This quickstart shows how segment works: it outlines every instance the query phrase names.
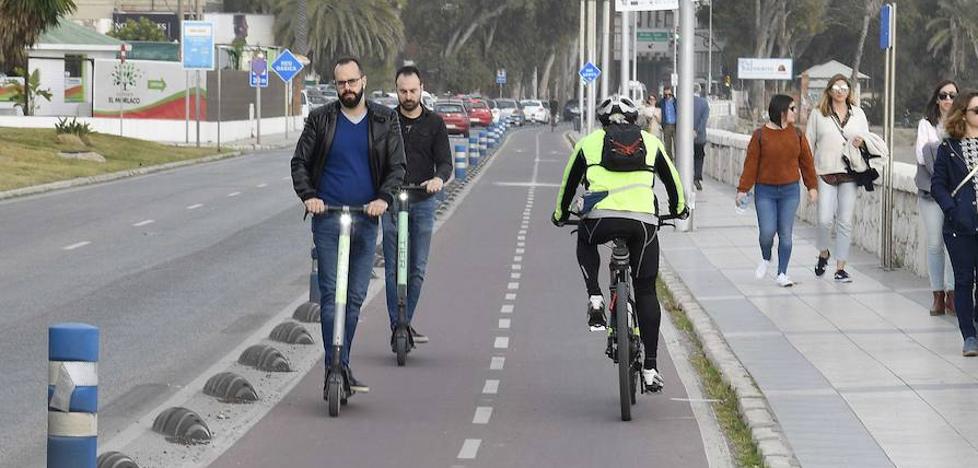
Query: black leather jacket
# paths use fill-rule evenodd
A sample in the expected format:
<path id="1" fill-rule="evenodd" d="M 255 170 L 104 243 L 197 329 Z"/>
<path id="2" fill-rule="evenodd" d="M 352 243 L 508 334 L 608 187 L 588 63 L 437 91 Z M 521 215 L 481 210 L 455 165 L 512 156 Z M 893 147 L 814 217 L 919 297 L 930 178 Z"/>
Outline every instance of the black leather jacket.
<path id="1" fill-rule="evenodd" d="M 368 136 L 369 160 L 373 184 L 377 192 L 377 198 L 385 200 L 390 206 L 393 202 L 395 191 L 401 184 L 406 171 L 405 156 L 399 121 L 395 111 L 382 105 L 367 101 Z M 340 101 L 335 101 L 316 109 L 309 114 L 291 160 L 291 167 L 294 190 L 302 201 L 318 196 L 319 182 L 335 133 L 336 121 L 340 111 Z"/>

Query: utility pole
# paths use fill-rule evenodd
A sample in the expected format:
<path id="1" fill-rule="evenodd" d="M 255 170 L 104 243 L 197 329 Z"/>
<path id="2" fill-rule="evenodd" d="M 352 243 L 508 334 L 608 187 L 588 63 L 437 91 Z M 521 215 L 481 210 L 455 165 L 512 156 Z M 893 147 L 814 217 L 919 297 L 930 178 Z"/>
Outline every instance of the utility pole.
<path id="1" fill-rule="evenodd" d="M 621 11 L 621 44 L 620 67 L 620 78 L 619 93 L 623 95 L 627 93 L 627 83 L 630 76 L 629 65 L 630 53 L 629 42 L 630 38 L 629 29 L 631 15 L 629 11 Z"/>
<path id="2" fill-rule="evenodd" d="M 609 95 L 610 59 L 610 46 L 612 39 L 610 24 L 611 24 L 611 10 L 610 8 L 611 0 L 604 0 L 603 5 L 602 26 L 603 24 L 602 39 L 602 57 L 601 66 L 602 74 L 600 78 L 601 82 L 600 94 L 603 98 Z"/>
<path id="3" fill-rule="evenodd" d="M 685 194 L 685 199 L 690 210 L 690 218 L 681 224 L 681 228 L 685 231 L 693 230 L 693 217 L 695 205 L 695 191 L 691 190 L 693 183 L 693 128 L 694 108 L 693 104 L 694 62 L 694 33 L 695 7 L 692 0 L 680 0 L 679 21 L 682 40 L 679 61 L 679 84 L 675 94 L 677 98 L 678 113 L 676 151 L 676 157 Z"/>
<path id="4" fill-rule="evenodd" d="M 597 17 L 596 0 L 588 0 L 588 54 L 589 60 L 592 64 L 597 61 L 596 43 L 597 29 Z M 596 90 L 598 83 L 591 82 L 588 86 L 589 91 L 588 96 L 587 133 L 593 132 L 596 101 Z"/>
<path id="5" fill-rule="evenodd" d="M 583 69 L 585 64 L 586 16 L 585 0 L 580 0 L 579 35 L 579 63 L 578 70 Z M 579 117 L 580 123 L 580 129 L 583 134 L 585 127 L 585 120 L 586 106 L 584 100 L 584 93 L 585 91 L 584 80 L 578 75 L 578 106 L 580 113 Z"/>

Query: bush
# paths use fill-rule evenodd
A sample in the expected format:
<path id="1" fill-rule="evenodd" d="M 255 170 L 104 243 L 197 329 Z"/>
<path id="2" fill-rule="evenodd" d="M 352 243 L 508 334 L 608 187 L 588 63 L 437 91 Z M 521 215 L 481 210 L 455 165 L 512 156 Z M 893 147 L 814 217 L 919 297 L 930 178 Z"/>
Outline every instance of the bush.
<path id="1" fill-rule="evenodd" d="M 87 145 L 91 144 L 89 136 L 95 133 L 91 128 L 89 123 L 78 122 L 74 116 L 70 121 L 65 117 L 60 119 L 55 125 L 55 130 L 58 135 L 74 135 Z"/>

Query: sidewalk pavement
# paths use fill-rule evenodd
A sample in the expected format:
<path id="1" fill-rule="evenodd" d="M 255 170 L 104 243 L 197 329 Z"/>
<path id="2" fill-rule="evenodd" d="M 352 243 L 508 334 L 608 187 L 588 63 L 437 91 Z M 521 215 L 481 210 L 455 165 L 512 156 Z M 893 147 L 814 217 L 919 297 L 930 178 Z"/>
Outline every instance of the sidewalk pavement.
<path id="1" fill-rule="evenodd" d="M 882 271 L 876 257 L 854 247 L 847 270 L 855 280 L 850 284 L 835 284 L 830 271 L 820 280 L 813 273 L 816 255 L 814 226 L 796 221 L 790 275 L 798 284 L 788 289 L 775 285 L 776 253 L 767 278 L 756 280 L 753 273 L 760 257 L 754 211 L 738 216 L 733 207 L 734 188 L 706 179 L 703 191 L 697 192 L 695 230 L 687 234 L 666 229 L 661 234 L 662 257 L 685 284 L 764 395 L 799 462 L 805 467 L 956 467 L 978 458 L 978 359 L 961 357 L 962 340 L 955 316 L 929 317 L 928 308 L 932 299 L 927 280 L 902 270 Z"/>

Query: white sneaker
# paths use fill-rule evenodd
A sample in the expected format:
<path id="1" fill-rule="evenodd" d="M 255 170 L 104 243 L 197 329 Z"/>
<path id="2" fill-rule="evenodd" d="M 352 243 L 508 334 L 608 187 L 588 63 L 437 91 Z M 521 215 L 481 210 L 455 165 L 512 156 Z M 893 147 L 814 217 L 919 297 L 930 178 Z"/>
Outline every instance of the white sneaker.
<path id="1" fill-rule="evenodd" d="M 664 380 L 660 374 L 658 373 L 656 369 L 646 369 L 642 368 L 642 377 L 647 391 L 654 392 L 652 393 L 660 392 L 664 386 Z"/>
<path id="2" fill-rule="evenodd" d="M 762 259 L 759 263 L 755 271 L 755 277 L 758 279 L 762 279 L 766 274 L 768 268 L 770 264 L 770 260 L 764 260 Z"/>
<path id="3" fill-rule="evenodd" d="M 792 287 L 795 283 L 784 273 L 779 273 L 776 279 L 777 284 L 782 287 Z"/>

